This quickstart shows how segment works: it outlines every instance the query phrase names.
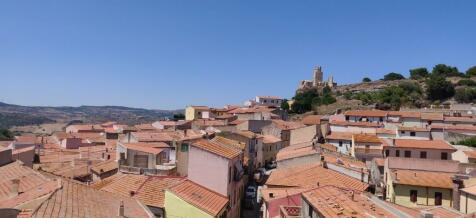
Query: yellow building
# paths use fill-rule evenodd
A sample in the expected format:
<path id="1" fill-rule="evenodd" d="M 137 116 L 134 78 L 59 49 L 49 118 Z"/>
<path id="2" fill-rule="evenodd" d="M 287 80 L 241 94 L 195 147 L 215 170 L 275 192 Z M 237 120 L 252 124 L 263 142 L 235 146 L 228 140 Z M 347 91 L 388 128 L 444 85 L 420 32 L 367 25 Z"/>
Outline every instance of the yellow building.
<path id="1" fill-rule="evenodd" d="M 165 199 L 164 203 L 165 211 L 165 217 L 171 217 L 169 218 L 180 217 L 207 218 L 223 218 L 227 217 L 227 212 L 228 198 L 193 182 L 189 180 L 187 180 L 170 188 L 165 191 Z"/>
<path id="2" fill-rule="evenodd" d="M 476 185 L 474 185 L 463 189 L 461 189 L 460 202 L 460 212 L 467 214 L 473 213 L 476 212 Z"/>
<path id="3" fill-rule="evenodd" d="M 185 111 L 185 119 L 188 120 L 194 120 L 206 118 L 210 118 L 210 108 L 206 106 L 188 106 Z"/>
<path id="4" fill-rule="evenodd" d="M 452 207 L 453 201 L 453 186 L 452 177 L 454 174 L 450 173 L 410 170 L 388 170 L 388 167 L 385 172 L 384 178 L 386 182 L 386 200 L 396 204 L 408 207 L 425 206 L 436 206 L 440 205 L 446 207 Z"/>

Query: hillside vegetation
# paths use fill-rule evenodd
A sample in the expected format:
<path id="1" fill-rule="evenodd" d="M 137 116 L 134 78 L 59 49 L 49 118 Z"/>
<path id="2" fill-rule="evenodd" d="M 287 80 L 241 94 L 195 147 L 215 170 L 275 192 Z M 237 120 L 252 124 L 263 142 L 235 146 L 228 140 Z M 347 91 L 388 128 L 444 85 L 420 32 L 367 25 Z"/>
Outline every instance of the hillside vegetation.
<path id="1" fill-rule="evenodd" d="M 335 105 L 336 99 L 341 99 L 349 101 L 349 107 L 355 105 L 355 101 L 350 104 L 350 101 L 358 100 L 363 104 L 358 106 L 367 106 L 384 110 L 398 110 L 401 106 L 419 108 L 428 106 L 432 104 L 442 104 L 447 102 L 468 103 L 472 103 L 476 102 L 476 82 L 473 78 L 476 74 L 476 66 L 470 68 L 464 73 L 460 72 L 457 68 L 443 64 L 438 64 L 430 71 L 425 68 L 417 68 L 409 70 L 410 78 L 405 78 L 402 74 L 394 72 L 388 73 L 380 81 L 373 81 L 367 77 L 363 78 L 361 85 L 366 88 L 363 91 L 353 92 L 348 89 L 343 87 L 355 87 L 361 84 L 359 84 L 340 86 L 343 88 L 338 88 L 332 92 L 324 90 L 311 89 L 305 90 L 298 90 L 293 98 L 294 102 L 290 109 L 292 113 L 304 113 L 310 111 L 322 112 L 321 108 L 326 108 L 326 112 Z M 344 102 L 339 104 L 346 105 Z M 324 101 L 321 99 L 330 99 Z"/>

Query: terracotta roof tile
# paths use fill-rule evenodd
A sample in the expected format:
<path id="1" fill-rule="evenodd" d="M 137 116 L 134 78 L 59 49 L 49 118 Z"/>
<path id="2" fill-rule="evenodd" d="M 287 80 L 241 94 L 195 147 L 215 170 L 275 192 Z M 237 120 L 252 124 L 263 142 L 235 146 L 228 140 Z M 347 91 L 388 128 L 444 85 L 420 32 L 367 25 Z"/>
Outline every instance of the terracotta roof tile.
<path id="1" fill-rule="evenodd" d="M 376 204 L 362 193 L 354 190 L 337 187 L 329 185 L 327 186 L 319 187 L 309 191 L 304 192 L 302 195 L 304 199 L 324 217 L 390 217 L 398 217 L 397 215 L 390 212 L 386 209 Z"/>
<path id="2" fill-rule="evenodd" d="M 167 144 L 159 142 L 160 143 L 127 143 L 121 144 L 128 149 L 129 149 L 146 153 L 154 154 L 158 154 L 165 150 L 166 149 L 171 147 L 167 145 Z"/>
<path id="3" fill-rule="evenodd" d="M 444 120 L 443 115 L 442 113 L 435 113 L 423 112 L 425 113 L 421 113 L 421 119 L 424 120 L 441 121 L 443 121 Z"/>
<path id="4" fill-rule="evenodd" d="M 112 171 L 118 169 L 118 164 L 117 162 L 113 160 L 109 160 L 95 165 L 91 167 L 91 171 L 95 172 L 95 173 L 99 174 Z"/>
<path id="5" fill-rule="evenodd" d="M 421 113 L 420 112 L 404 111 L 389 111 L 388 114 L 388 116 L 397 116 L 405 118 L 419 118 L 421 117 Z"/>
<path id="6" fill-rule="evenodd" d="M 269 113 L 275 110 L 276 110 L 276 108 L 272 108 L 265 106 L 257 106 L 253 107 L 242 107 L 238 108 L 228 111 L 228 113 L 233 114 L 241 114 L 258 113 Z"/>
<path id="7" fill-rule="evenodd" d="M 444 117 L 444 121 L 447 122 L 455 122 L 472 123 L 476 123 L 476 118 L 470 117 Z"/>
<path id="8" fill-rule="evenodd" d="M 262 194 L 264 201 L 268 202 L 274 200 L 279 199 L 290 196 L 294 195 L 299 194 L 309 189 L 297 188 L 262 188 L 260 190 Z M 270 197 L 270 194 L 274 195 L 272 196 L 274 197 Z"/>
<path id="9" fill-rule="evenodd" d="M 246 146 L 246 144 L 242 142 L 234 140 L 219 136 L 215 136 L 211 141 L 220 145 L 225 146 L 230 146 L 234 148 L 237 148 L 241 150 L 245 150 Z"/>
<path id="10" fill-rule="evenodd" d="M 452 173 L 434 172 L 428 171 L 406 170 L 392 170 L 392 174 L 391 172 L 393 182 L 397 184 L 409 185 L 426 187 L 430 187 L 443 188 L 452 189 L 453 185 L 452 178 L 455 175 Z"/>
<path id="11" fill-rule="evenodd" d="M 475 185 L 461 189 L 461 191 L 471 194 L 476 196 L 476 185 Z"/>
<path id="12" fill-rule="evenodd" d="M 395 147 L 404 148 L 410 148 L 431 149 L 436 149 L 453 150 L 457 150 L 454 148 L 444 140 L 425 140 L 405 139 L 395 139 Z"/>
<path id="13" fill-rule="evenodd" d="M 331 144 L 320 144 L 321 149 L 323 149 L 334 152 L 337 152 L 338 148 L 335 146 Z"/>
<path id="14" fill-rule="evenodd" d="M 313 148 L 312 145 L 304 147 L 298 146 L 296 147 L 292 145 L 290 146 L 289 146 L 284 149 L 279 150 L 276 156 L 276 160 L 279 161 L 306 156 L 318 154 L 318 151 Z"/>
<path id="15" fill-rule="evenodd" d="M 381 140 L 376 136 L 378 135 L 370 134 L 354 134 L 353 137 L 354 141 L 358 143 L 381 143 Z"/>
<path id="16" fill-rule="evenodd" d="M 287 168 L 281 169 L 277 169 L 272 172 L 265 184 L 270 188 L 286 188 L 284 187 L 293 188 L 304 188 L 308 189 L 317 187 L 319 182 L 320 186 L 328 185 L 335 185 L 339 187 L 355 189 L 361 191 L 367 190 L 368 184 L 364 183 L 359 180 L 345 175 L 335 171 L 323 168 L 320 164 L 313 164 L 311 165 L 304 165 L 296 167 Z"/>
<path id="17" fill-rule="evenodd" d="M 263 143 L 268 144 L 280 142 L 282 141 L 281 139 L 275 136 L 271 135 L 263 135 Z"/>
<path id="18" fill-rule="evenodd" d="M 282 130 L 290 130 L 300 128 L 305 126 L 304 124 L 299 122 L 295 122 L 280 120 L 272 120 L 276 127 Z"/>
<path id="19" fill-rule="evenodd" d="M 399 126 L 398 129 L 400 131 L 406 131 L 421 132 L 430 132 L 430 129 L 428 128 L 412 127 Z"/>
<path id="20" fill-rule="evenodd" d="M 242 151 L 238 149 L 227 146 L 220 145 L 216 143 L 207 140 L 201 139 L 191 144 L 193 146 L 198 148 L 215 154 L 229 159 L 232 159 L 236 157 L 242 153 Z"/>
<path id="21" fill-rule="evenodd" d="M 339 121 L 333 121 L 329 124 L 339 126 L 352 126 L 368 128 L 379 128 L 384 127 L 384 125 L 379 123 L 369 122 L 357 122 Z"/>
<path id="22" fill-rule="evenodd" d="M 472 150 L 474 151 L 462 151 L 469 157 L 467 158 L 471 158 L 476 159 L 476 151 Z"/>
<path id="23" fill-rule="evenodd" d="M 118 209 L 122 202 L 124 206 L 124 213 L 125 217 L 150 217 L 151 212 L 134 199 L 111 193 L 96 190 L 73 181 L 63 180 L 62 187 L 55 192 L 47 199 L 33 212 L 32 217 L 50 217 L 54 218 L 59 217 L 80 217 L 84 216 L 89 217 L 106 217 L 117 216 L 118 212 Z"/>
<path id="24" fill-rule="evenodd" d="M 327 139 L 334 140 L 350 140 L 348 141 L 352 140 L 352 136 L 353 134 L 349 132 L 331 132 L 331 134 L 326 136 L 325 138 Z"/>
<path id="25" fill-rule="evenodd" d="M 321 123 L 321 120 L 322 116 L 318 115 L 309 115 L 307 116 L 302 119 L 302 123 L 306 125 L 317 125 Z"/>
<path id="26" fill-rule="evenodd" d="M 377 128 L 376 131 L 377 134 L 390 134 L 395 135 L 396 133 L 396 131 L 394 130 L 382 128 Z"/>
<path id="27" fill-rule="evenodd" d="M 183 200 L 201 209 L 207 213 L 213 216 L 217 215 L 225 208 L 228 203 L 228 198 L 218 193 L 204 187 L 189 180 L 187 180 L 168 189 L 172 193 Z"/>

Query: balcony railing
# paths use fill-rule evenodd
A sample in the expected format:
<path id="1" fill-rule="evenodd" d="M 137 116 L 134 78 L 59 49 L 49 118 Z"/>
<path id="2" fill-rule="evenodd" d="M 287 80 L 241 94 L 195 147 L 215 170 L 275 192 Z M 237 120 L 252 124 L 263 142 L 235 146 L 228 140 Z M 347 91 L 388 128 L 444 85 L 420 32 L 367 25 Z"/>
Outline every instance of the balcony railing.
<path id="1" fill-rule="evenodd" d="M 157 165 L 157 168 L 153 169 L 154 168 L 148 168 L 134 167 L 130 166 L 120 165 L 119 167 L 119 171 L 125 173 L 135 174 L 154 175 L 172 175 L 176 173 L 176 166 L 174 165 Z"/>

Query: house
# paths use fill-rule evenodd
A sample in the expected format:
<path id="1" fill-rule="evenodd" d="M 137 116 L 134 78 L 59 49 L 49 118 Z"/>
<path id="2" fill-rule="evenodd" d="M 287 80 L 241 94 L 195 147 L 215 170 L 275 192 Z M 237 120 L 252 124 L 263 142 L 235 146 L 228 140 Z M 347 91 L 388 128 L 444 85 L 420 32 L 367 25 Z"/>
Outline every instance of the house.
<path id="1" fill-rule="evenodd" d="M 237 120 L 228 124 L 231 124 L 236 125 L 236 130 L 241 131 L 250 131 L 256 133 L 260 133 L 262 132 L 262 128 L 266 126 L 271 124 L 272 121 L 270 120 Z"/>
<path id="2" fill-rule="evenodd" d="M 306 164 L 312 164 L 319 163 L 320 159 L 320 155 L 318 151 L 314 147 L 311 143 L 304 143 L 299 145 L 292 145 L 282 149 L 277 153 L 276 157 L 277 167 L 282 169 L 283 168 L 288 168 Z"/>
<path id="3" fill-rule="evenodd" d="M 378 128 L 376 130 L 376 135 L 380 138 L 396 138 L 396 130 L 394 129 Z"/>
<path id="4" fill-rule="evenodd" d="M 244 189 L 243 177 L 244 173 L 243 166 L 243 152 L 230 145 L 231 146 L 226 146 L 207 140 L 201 139 L 190 144 L 188 164 L 188 179 L 209 189 L 227 197 L 229 200 L 229 209 L 227 212 L 227 217 L 240 217 L 241 201 L 243 195 Z"/>
<path id="5" fill-rule="evenodd" d="M 473 148 L 468 146 L 460 145 L 451 145 L 456 149 L 458 150 L 453 153 L 452 154 L 452 160 L 455 160 L 462 163 L 470 163 L 476 164 L 476 149 Z"/>
<path id="6" fill-rule="evenodd" d="M 92 179 L 93 181 L 97 181 L 102 180 L 116 174 L 118 171 L 118 164 L 116 161 L 112 160 L 109 160 L 95 165 L 91 167 Z"/>
<path id="7" fill-rule="evenodd" d="M 229 201 L 227 197 L 214 191 L 209 189 L 189 180 L 184 181 L 172 186 L 165 190 L 165 212 L 166 217 L 183 217 L 206 218 L 217 218 L 228 217 L 227 208 Z"/>
<path id="8" fill-rule="evenodd" d="M 33 163 L 35 162 L 36 148 L 34 147 L 24 147 L 26 148 L 14 149 L 12 153 L 12 157 L 14 160 L 18 160 L 25 164 L 25 166 L 32 167 L 33 167 Z"/>
<path id="9" fill-rule="evenodd" d="M 210 108 L 206 106 L 187 106 L 185 112 L 185 120 L 189 120 L 188 121 L 192 120 L 203 119 L 207 119 L 211 118 Z"/>
<path id="10" fill-rule="evenodd" d="M 42 136 L 40 137 L 35 136 L 37 135 L 23 135 L 19 136 L 15 136 L 15 138 L 13 142 L 12 141 L 8 147 L 14 149 L 19 149 L 29 147 L 42 148 L 46 141 L 46 138 Z"/>
<path id="11" fill-rule="evenodd" d="M 388 112 L 380 110 L 349 110 L 351 111 L 347 111 L 344 113 L 346 121 L 353 122 L 365 122 L 378 123 L 382 123 L 386 122 Z"/>
<path id="12" fill-rule="evenodd" d="M 262 148 L 263 156 L 263 160 L 265 164 L 270 163 L 276 160 L 276 158 L 277 154 L 282 147 L 282 141 L 280 138 L 270 135 L 263 135 L 263 144 Z"/>
<path id="13" fill-rule="evenodd" d="M 0 184 L 1 188 L 0 197 L 0 208 L 14 208 L 35 209 L 34 206 L 42 202 L 40 198 L 47 196 L 55 191 L 58 187 L 58 181 L 52 179 L 29 167 L 24 165 L 21 161 L 15 161 L 0 167 Z"/>
<path id="14" fill-rule="evenodd" d="M 445 140 L 449 142 L 453 142 L 456 143 L 464 139 L 472 137 L 476 134 L 476 126 L 470 125 L 441 125 L 435 124 L 437 125 L 431 125 L 431 134 L 433 139 L 438 139 Z"/>
<path id="15" fill-rule="evenodd" d="M 148 173 L 158 175 L 169 175 L 175 173 L 175 163 L 170 162 L 170 152 L 172 149 L 168 144 L 157 142 L 159 143 L 118 143 L 116 149 L 116 159 L 119 163 L 119 171 L 131 172 Z"/>
<path id="16" fill-rule="evenodd" d="M 465 214 L 475 213 L 476 211 L 476 183 L 475 185 L 461 189 L 460 201 L 460 212 L 464 213 Z"/>
<path id="17" fill-rule="evenodd" d="M 386 196 L 387 200 L 393 203 L 409 207 L 414 207 L 420 205 L 431 206 L 435 205 L 437 206 L 442 205 L 446 207 L 452 207 L 453 199 L 452 190 L 453 192 L 453 185 L 452 178 L 454 175 L 453 173 L 433 172 L 429 171 L 403 170 L 397 169 L 399 170 L 392 170 L 385 173 L 386 179 Z"/>
<path id="18" fill-rule="evenodd" d="M 476 118 L 471 116 L 444 116 L 443 121 L 444 124 L 451 125 L 476 125 Z"/>
<path id="19" fill-rule="evenodd" d="M 142 132 L 146 132 L 155 131 L 158 129 L 156 128 L 150 123 L 144 123 L 140 124 L 134 125 L 134 127 L 137 131 Z"/>
<path id="20" fill-rule="evenodd" d="M 452 153 L 457 150 L 449 144 L 443 140 L 427 140 L 405 139 L 396 139 L 392 140 L 385 141 L 384 152 L 384 157 L 401 157 L 410 158 L 433 159 L 448 160 L 452 160 Z"/>
<path id="21" fill-rule="evenodd" d="M 10 163 L 13 162 L 12 151 L 12 149 L 3 147 L 0 147 L 0 167 Z"/>
<path id="22" fill-rule="evenodd" d="M 361 192 L 348 188 L 337 187 L 332 185 L 321 186 L 302 193 L 302 200 L 301 217 L 306 218 L 323 217 L 327 218 L 338 217 L 378 217 L 382 218 L 387 217 L 411 217 L 411 216 L 403 212 L 381 202 L 377 199 L 371 197 Z"/>
<path id="23" fill-rule="evenodd" d="M 238 120 L 262 120 L 281 119 L 286 120 L 287 118 L 287 113 L 284 111 L 278 108 L 271 107 L 265 106 L 255 106 L 251 107 L 242 107 L 231 110 L 228 113 L 233 115 L 237 117 Z"/>
<path id="24" fill-rule="evenodd" d="M 261 195 L 263 200 L 262 209 L 263 213 L 262 217 L 268 218 L 279 216 L 281 206 L 300 206 L 301 202 L 299 193 L 318 187 L 332 185 L 339 187 L 353 189 L 360 191 L 363 191 L 367 189 L 368 185 L 358 180 L 335 171 L 325 168 L 319 163 L 315 164 L 306 165 L 308 164 L 287 168 L 278 168 L 272 172 L 266 183 L 266 188 L 261 189 Z"/>
<path id="25" fill-rule="evenodd" d="M 351 154 L 352 144 L 352 133 L 344 132 L 331 132 L 331 134 L 326 136 L 325 135 L 325 139 L 326 143 L 330 144 L 336 147 L 337 148 L 337 152 L 344 154 L 349 155 Z"/>
<path id="26" fill-rule="evenodd" d="M 422 127 L 421 122 L 421 114 L 420 112 L 406 111 L 389 111 L 387 117 L 387 125 L 390 126 L 393 124 L 396 125 L 401 125 L 407 127 Z"/>
<path id="27" fill-rule="evenodd" d="M 372 134 L 353 134 L 352 137 L 352 143 L 353 145 L 351 151 L 351 155 L 356 158 L 363 161 L 364 162 L 369 161 L 376 157 L 382 157 L 383 155 L 383 148 L 381 139 L 376 136 L 378 135 Z"/>
<path id="28" fill-rule="evenodd" d="M 430 125 L 440 125 L 444 123 L 444 117 L 443 113 L 433 112 L 422 112 L 421 115 L 421 127 L 426 127 Z"/>
<path id="29" fill-rule="evenodd" d="M 329 126 L 328 117 L 319 115 L 307 115 L 309 116 L 305 116 L 301 121 L 304 125 L 309 126 L 314 126 L 319 129 L 317 130 L 320 132 L 319 136 L 322 137 L 326 135 L 328 135 L 330 128 L 329 130 Z"/>
<path id="30" fill-rule="evenodd" d="M 431 134 L 430 128 L 411 127 L 403 126 L 399 126 L 397 129 L 396 134 L 396 138 L 405 139 L 415 139 L 430 140 L 432 139 Z"/>
<path id="31" fill-rule="evenodd" d="M 170 121 L 166 120 L 168 121 L 157 121 L 153 123 L 151 125 L 157 129 L 162 130 L 166 129 L 171 130 L 182 130 L 191 129 L 191 121 L 184 120 L 176 121 Z"/>
<path id="32" fill-rule="evenodd" d="M 104 132 L 105 128 L 100 125 L 92 124 L 77 124 L 73 125 L 70 125 L 66 127 L 65 132 L 68 133 L 99 133 Z"/>
<path id="33" fill-rule="evenodd" d="M 407 158 L 388 157 L 385 161 L 384 172 L 384 182 L 385 186 L 384 193 L 384 198 L 388 201 L 400 205 L 408 207 L 427 206 L 438 206 L 453 207 L 453 194 L 458 186 L 454 185 L 453 178 L 459 171 L 459 165 L 456 161 Z"/>
<path id="34" fill-rule="evenodd" d="M 330 121 L 329 125 L 330 129 L 330 132 L 342 132 L 361 133 L 372 134 L 376 134 L 378 128 L 383 128 L 384 124 L 380 123 L 370 122 L 358 122 L 340 121 L 332 120 L 334 121 Z"/>
<path id="35" fill-rule="evenodd" d="M 263 135 L 272 135 L 279 138 L 283 141 L 283 147 L 288 147 L 291 143 L 291 141 L 297 141 L 299 140 L 291 139 L 291 130 L 297 129 L 303 127 L 305 127 L 305 125 L 299 122 L 293 122 L 281 120 L 272 120 L 271 124 L 267 126 L 263 127 L 262 132 Z M 296 133 L 294 136 L 297 137 Z"/>
<path id="36" fill-rule="evenodd" d="M 157 217 L 165 217 L 165 191 L 169 188 L 185 181 L 186 178 L 174 176 L 160 176 L 142 175 L 118 173 L 118 174 L 92 184 L 91 187 L 102 191 L 116 194 L 125 197 L 130 197 L 141 202 Z"/>
<path id="37" fill-rule="evenodd" d="M 280 97 L 276 96 L 256 96 L 254 101 L 255 101 L 256 104 L 261 105 L 275 107 L 279 108 L 281 105 L 284 99 Z"/>
<path id="38" fill-rule="evenodd" d="M 109 217 L 113 216 L 124 217 L 151 218 L 155 216 L 140 202 L 132 198 L 97 190 L 80 183 L 65 179 L 65 180 L 60 181 L 60 188 L 54 192 L 39 205 L 40 206 L 31 212 L 28 217 L 78 217 L 78 214 L 88 214 L 100 217 Z"/>
<path id="39" fill-rule="evenodd" d="M 243 151 L 244 159 L 244 165 L 247 166 L 247 171 L 249 175 L 253 174 L 255 170 L 263 166 L 264 166 L 263 153 L 263 136 L 249 131 L 237 131 L 235 132 L 223 132 L 218 136 L 211 140 L 217 142 L 218 142 L 223 138 L 232 140 L 228 141 L 222 140 L 223 142 L 220 144 L 226 144 L 233 145 L 233 147 L 238 148 Z"/>

